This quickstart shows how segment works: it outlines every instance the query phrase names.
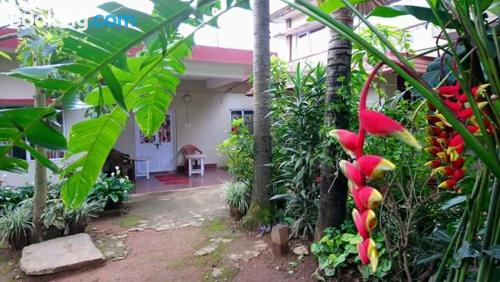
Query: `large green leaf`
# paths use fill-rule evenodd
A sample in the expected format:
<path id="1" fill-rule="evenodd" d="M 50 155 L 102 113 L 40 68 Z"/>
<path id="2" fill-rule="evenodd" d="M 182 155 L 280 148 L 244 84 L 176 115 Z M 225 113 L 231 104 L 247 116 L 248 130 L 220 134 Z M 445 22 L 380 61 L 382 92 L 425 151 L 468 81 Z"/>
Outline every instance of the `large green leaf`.
<path id="1" fill-rule="evenodd" d="M 342 1 L 338 0 L 327 0 L 319 6 L 320 9 L 325 12 L 329 14 L 334 12 L 346 6 L 344 4 Z M 350 0 L 349 2 L 354 5 L 356 4 L 360 4 L 368 2 L 370 0 Z"/>
<path id="2" fill-rule="evenodd" d="M 66 140 L 64 136 L 50 125 L 47 120 L 49 116 L 56 112 L 53 110 L 42 108 L 20 108 L 14 109 L 0 110 L 0 129 L 6 133 L 3 134 L 9 134 L 9 136 L 2 136 L 0 133 L 0 140 L 6 141 L 11 140 L 12 145 L 18 140 L 22 140 L 25 136 L 30 143 L 42 146 L 51 149 L 58 150 L 62 150 L 66 149 Z"/>
<path id="3" fill-rule="evenodd" d="M 389 18 L 401 16 L 410 15 L 420 20 L 432 23 L 437 25 L 438 21 L 430 8 L 417 6 L 405 5 L 397 5 L 393 6 L 382 6 L 378 7 L 372 11 L 370 15 L 372 16 Z M 450 22 L 448 26 L 452 27 L 456 26 L 456 22 L 451 21 L 452 17 L 449 13 L 442 11 L 438 13 L 443 22 Z"/>
<path id="4" fill-rule="evenodd" d="M 5 171 L 17 173 L 26 173 L 28 169 L 28 163 L 24 160 L 16 158 L 5 156 L 0 156 L 0 171 Z"/>
<path id="5" fill-rule="evenodd" d="M 109 153 L 118 139 L 125 125 L 127 118 L 126 113 L 120 108 L 116 108 L 113 112 L 102 116 L 96 119 L 91 119 L 75 124 L 70 131 L 68 152 L 65 158 L 69 163 L 64 169 L 63 174 L 66 178 L 62 190 L 62 197 L 65 204 L 72 207 L 79 206 L 85 199 L 92 189 L 94 184 Z"/>

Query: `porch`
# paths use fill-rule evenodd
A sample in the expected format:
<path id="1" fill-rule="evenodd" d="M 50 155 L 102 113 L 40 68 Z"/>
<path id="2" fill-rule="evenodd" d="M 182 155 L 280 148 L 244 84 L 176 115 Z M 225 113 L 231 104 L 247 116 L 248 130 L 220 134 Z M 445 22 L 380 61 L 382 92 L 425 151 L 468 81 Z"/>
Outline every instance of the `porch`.
<path id="1" fill-rule="evenodd" d="M 173 191 L 181 189 L 201 187 L 215 185 L 220 185 L 231 179 L 227 171 L 219 168 L 211 167 L 206 168 L 204 176 L 196 174 L 189 177 L 181 172 L 162 172 L 152 173 L 148 179 L 145 177 L 140 177 L 136 179 L 136 186 L 134 194 L 139 194 L 157 192 Z"/>

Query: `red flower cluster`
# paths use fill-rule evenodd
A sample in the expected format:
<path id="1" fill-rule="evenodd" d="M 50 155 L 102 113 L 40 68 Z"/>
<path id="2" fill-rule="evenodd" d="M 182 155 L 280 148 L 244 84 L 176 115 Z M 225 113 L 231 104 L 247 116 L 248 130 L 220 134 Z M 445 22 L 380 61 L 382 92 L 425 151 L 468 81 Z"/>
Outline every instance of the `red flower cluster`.
<path id="1" fill-rule="evenodd" d="M 376 226 L 377 222 L 376 215 L 374 209 L 378 207 L 383 198 L 380 192 L 376 189 L 368 185 L 369 181 L 376 179 L 382 176 L 384 172 L 395 168 L 395 165 L 389 161 L 379 156 L 373 155 L 365 155 L 363 150 L 366 133 L 382 137 L 393 136 L 415 147 L 420 149 L 420 146 L 414 137 L 399 123 L 387 116 L 378 112 L 366 109 L 366 101 L 370 85 L 382 65 L 383 64 L 379 64 L 370 75 L 361 93 L 359 111 L 359 124 L 360 126 L 358 134 L 343 129 L 333 130 L 329 133 L 332 137 L 336 138 L 344 150 L 355 160 L 352 162 L 341 160 L 339 164 L 344 175 L 348 178 L 350 191 L 353 197 L 356 207 L 352 213 L 354 222 L 358 232 L 362 238 L 362 242 L 358 245 L 359 257 L 364 264 L 370 264 L 373 271 L 375 272 L 379 261 L 379 257 L 376 245 L 371 237 L 371 233 Z"/>
<path id="2" fill-rule="evenodd" d="M 465 173 L 463 151 L 464 153 L 465 145 L 463 138 L 433 106 L 429 104 L 430 112 L 428 116 L 428 120 L 429 126 L 428 130 L 429 134 L 428 140 L 429 146 L 425 149 L 434 158 L 425 164 L 433 169 L 432 175 L 439 174 L 444 175 L 438 187 L 441 188 L 459 191 L 458 182 L 463 179 Z M 466 93 L 461 93 L 459 84 L 451 86 L 442 86 L 438 88 L 438 92 L 443 102 L 469 130 L 472 134 L 480 134 L 480 129 L 474 117 L 472 109 L 468 104 Z M 479 108 L 482 109 L 488 102 L 481 102 L 481 94 L 488 85 L 482 85 L 470 89 Z M 484 120 L 484 122 L 490 132 L 492 131 L 492 125 L 488 120 Z"/>

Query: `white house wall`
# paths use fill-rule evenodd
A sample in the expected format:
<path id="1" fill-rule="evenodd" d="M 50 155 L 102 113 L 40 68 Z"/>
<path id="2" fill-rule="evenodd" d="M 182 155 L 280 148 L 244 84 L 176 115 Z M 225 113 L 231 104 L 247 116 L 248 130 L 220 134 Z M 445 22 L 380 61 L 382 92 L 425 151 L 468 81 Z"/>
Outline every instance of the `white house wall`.
<path id="1" fill-rule="evenodd" d="M 220 90 L 207 90 L 204 85 L 204 81 L 190 81 L 179 88 L 171 106 L 175 113 L 177 153 L 184 145 L 193 144 L 200 148 L 207 156 L 206 163 L 211 164 L 216 164 L 220 167 L 225 166 L 225 159 L 218 154 L 216 150 L 216 146 L 228 138 L 231 125 L 231 119 L 230 110 L 253 110 L 253 97 L 246 96 L 242 93 L 224 93 L 224 89 Z M 187 94 L 191 95 L 192 99 L 188 106 L 189 120 L 187 116 L 186 105 L 182 97 Z M 178 165 L 182 165 L 182 157 L 178 155 Z"/>
<path id="2" fill-rule="evenodd" d="M 24 81 L 21 79 L 13 78 L 5 76 L 0 76 L 0 99 L 32 99 L 35 93 L 35 89 L 33 85 Z M 0 65 L 0 71 L 4 72 L 5 71 L 9 71 L 18 67 L 18 65 L 14 63 L 5 62 L 3 59 Z"/>

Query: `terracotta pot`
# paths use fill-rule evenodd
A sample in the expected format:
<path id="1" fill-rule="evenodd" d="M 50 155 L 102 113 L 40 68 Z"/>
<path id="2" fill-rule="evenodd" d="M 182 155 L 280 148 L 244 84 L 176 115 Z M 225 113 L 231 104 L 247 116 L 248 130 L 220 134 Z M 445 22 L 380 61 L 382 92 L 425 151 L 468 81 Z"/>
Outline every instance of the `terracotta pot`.
<path id="1" fill-rule="evenodd" d="M 87 222 L 78 222 L 74 223 L 71 223 L 67 226 L 69 226 L 69 234 L 72 235 L 78 234 L 81 233 L 85 233 L 85 230 L 87 226 Z"/>
<path id="2" fill-rule="evenodd" d="M 61 237 L 64 235 L 64 230 L 61 230 L 55 227 L 51 227 L 49 228 L 45 228 L 43 231 L 43 239 L 44 241 L 53 239 Z"/>
<path id="3" fill-rule="evenodd" d="M 229 207 L 230 215 L 231 217 L 237 221 L 239 221 L 244 215 L 236 208 L 231 206 Z"/>
<path id="4" fill-rule="evenodd" d="M 8 241 L 11 247 L 16 250 L 20 250 L 24 248 L 26 246 L 30 244 L 30 240 L 31 232 L 27 232 L 27 234 L 21 234 L 18 236 L 10 236 L 8 239 Z"/>

